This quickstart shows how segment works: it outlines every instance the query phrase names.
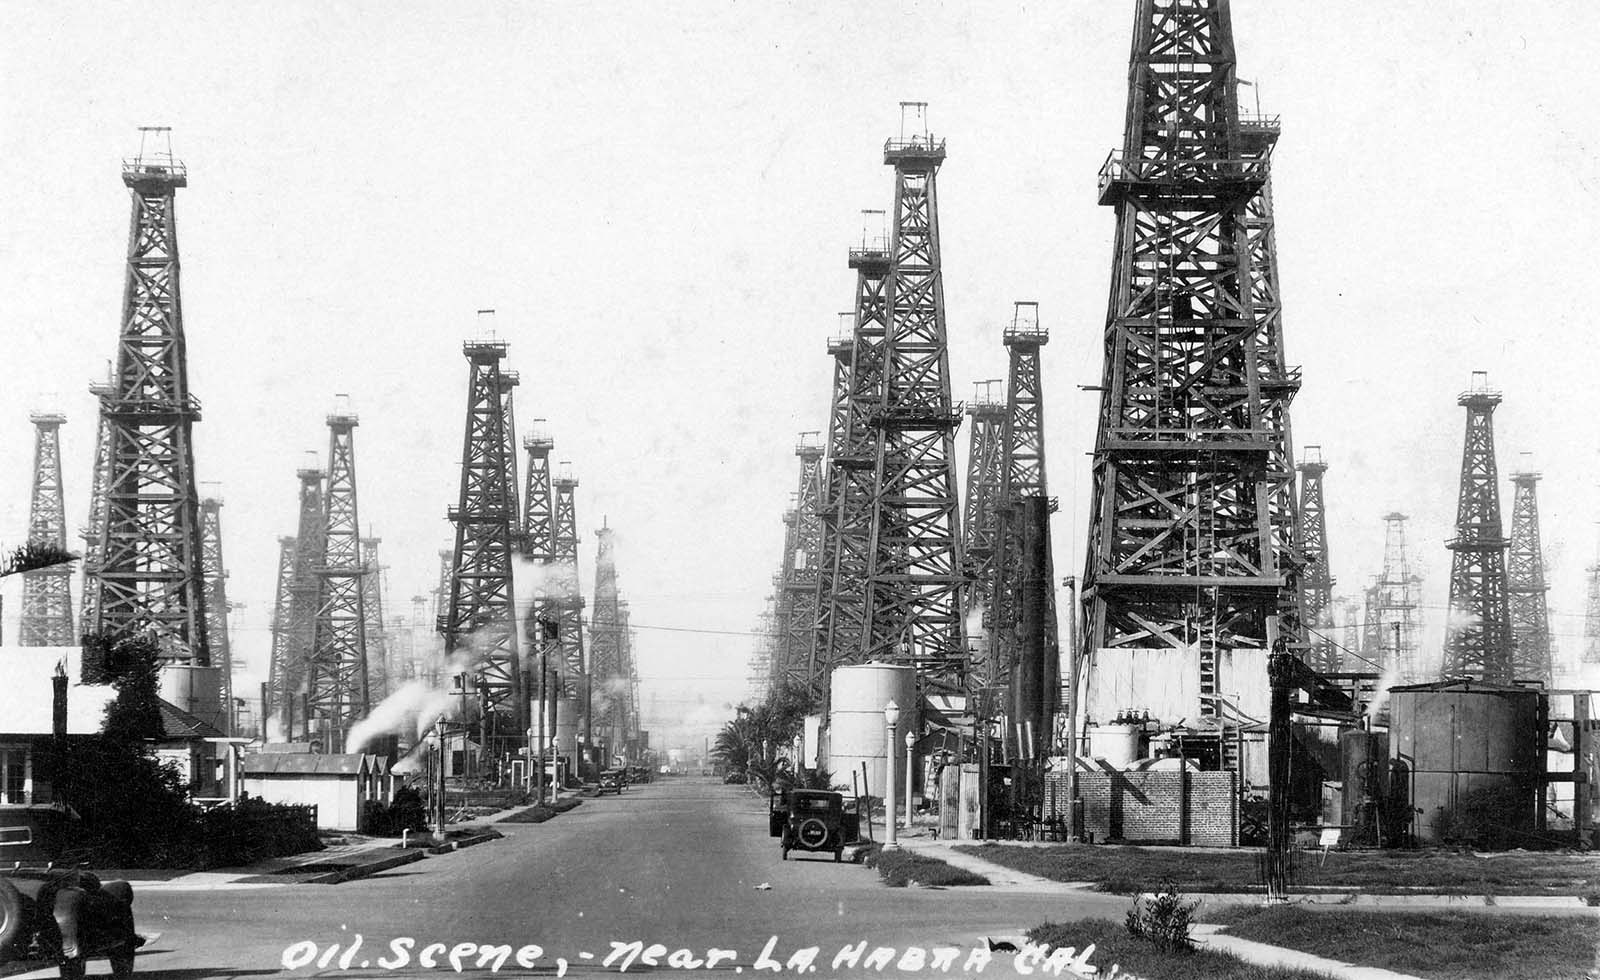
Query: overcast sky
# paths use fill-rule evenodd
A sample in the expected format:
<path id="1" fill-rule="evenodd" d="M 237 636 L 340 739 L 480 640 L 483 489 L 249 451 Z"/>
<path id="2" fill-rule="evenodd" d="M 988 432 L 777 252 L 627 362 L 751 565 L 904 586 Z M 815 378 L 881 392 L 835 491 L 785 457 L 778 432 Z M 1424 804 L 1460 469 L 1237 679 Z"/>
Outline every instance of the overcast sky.
<path id="1" fill-rule="evenodd" d="M 35 408 L 61 409 L 69 525 L 85 519 L 95 421 L 87 385 L 116 349 L 129 207 L 119 162 L 138 148 L 138 125 L 168 125 L 191 178 L 177 205 L 191 386 L 205 406 L 195 437 L 198 479 L 219 484 L 235 638 L 251 686 L 264 675 L 279 535 L 293 534 L 300 453 L 327 450 L 324 416 L 342 391 L 362 418 L 355 435 L 361 518 L 382 540 L 392 614 L 410 615 L 409 596 L 432 588 L 458 485 L 468 368 L 459 347 L 487 306 L 520 374 L 518 429 L 543 416 L 578 473 L 585 591 L 593 586 L 595 526 L 616 527 L 620 584 L 632 607 L 649 728 L 695 737 L 744 694 L 750 637 L 781 552 L 781 515 L 797 480 L 796 433 L 825 425 L 831 365 L 825 342 L 853 295 L 845 254 L 863 208 L 890 208 L 893 184 L 880 144 L 899 127 L 899 100 L 928 100 L 931 127 L 949 141 L 939 197 L 954 393 L 1005 373 L 1000 334 L 1015 299 L 1037 300 L 1052 337 L 1043 366 L 1058 572 L 1081 572 L 1095 397 L 1076 388 L 1099 380 L 1114 216 L 1095 204 L 1096 169 L 1122 135 L 1133 3 L 1079 0 L 1046 3 L 184 4 L 0 5 L 3 132 L 12 176 L 0 244 L 12 314 L 0 400 L 0 538 L 25 536 Z M 1274 169 L 1287 354 L 1305 373 L 1292 418 L 1297 447 L 1323 446 L 1335 592 L 1357 592 L 1380 567 L 1384 513 L 1406 511 L 1430 619 L 1443 618 L 1464 414 L 1454 400 L 1477 368 L 1506 392 L 1496 431 L 1503 477 L 1526 450 L 1546 476 L 1539 489 L 1558 645 L 1570 654 L 1581 640 L 1585 573 L 1598 541 L 1593 246 L 1600 172 L 1593 146 L 1600 8 L 1589 2 L 1238 0 L 1234 15 L 1243 98 L 1285 118 Z"/>

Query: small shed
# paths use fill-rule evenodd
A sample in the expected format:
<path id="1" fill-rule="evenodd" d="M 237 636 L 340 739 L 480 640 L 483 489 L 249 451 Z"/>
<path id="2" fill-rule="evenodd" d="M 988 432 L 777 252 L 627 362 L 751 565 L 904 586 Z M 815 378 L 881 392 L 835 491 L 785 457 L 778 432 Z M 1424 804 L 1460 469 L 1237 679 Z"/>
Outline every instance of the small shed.
<path id="1" fill-rule="evenodd" d="M 316 806 L 318 829 L 359 831 L 366 802 L 391 803 L 393 795 L 393 782 L 387 757 L 362 753 L 330 754 L 269 752 L 246 755 L 241 765 L 244 791 L 268 802 Z"/>

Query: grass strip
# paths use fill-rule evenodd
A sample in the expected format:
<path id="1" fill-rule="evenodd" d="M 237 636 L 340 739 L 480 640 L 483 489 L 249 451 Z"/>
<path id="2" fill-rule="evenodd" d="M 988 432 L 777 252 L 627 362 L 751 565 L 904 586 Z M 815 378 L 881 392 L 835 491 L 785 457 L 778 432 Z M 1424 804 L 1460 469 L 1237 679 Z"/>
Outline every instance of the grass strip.
<path id="1" fill-rule="evenodd" d="M 1600 856 L 1570 852 L 1514 852 L 1495 854 L 1433 850 L 1360 851 L 1302 854 L 1293 881 L 1299 887 L 1383 894 L 1430 893 L 1488 895 L 1589 895 L 1600 891 Z M 1014 869 L 1056 881 L 1094 882 L 1099 890 L 1126 894 L 1149 890 L 1169 881 L 1185 892 L 1245 892 L 1259 889 L 1258 850 L 1192 851 L 1117 845 L 1088 845 L 1037 848 L 988 844 L 958 846 L 956 850 Z"/>
<path id="2" fill-rule="evenodd" d="M 1193 980 L 1330 980 L 1330 974 L 1298 968 L 1273 967 L 1251 964 L 1231 954 L 1216 950 L 1198 949 L 1188 952 L 1162 952 L 1149 941 L 1129 934 L 1123 924 L 1101 918 L 1064 923 L 1044 923 L 1026 932 L 1028 940 L 1054 948 L 1071 947 L 1080 950 L 1091 944 L 1096 947 L 1088 961 L 1099 969 L 1099 976 L 1112 976 L 1112 965 L 1118 967 L 1116 975 L 1130 974 L 1139 977 Z"/>
<path id="3" fill-rule="evenodd" d="M 1592 918 L 1573 916 L 1546 916 L 1449 910 L 1433 911 L 1374 911 L 1292 905 L 1224 907 L 1204 916 L 1207 921 L 1228 925 L 1226 934 L 1296 949 L 1329 958 L 1436 980 L 1479 980 L 1486 977 L 1548 978 L 1580 978 L 1592 976 L 1600 930 Z"/>
<path id="4" fill-rule="evenodd" d="M 951 865 L 941 860 L 902 849 L 888 851 L 876 848 L 864 859 L 867 866 L 876 868 L 888 887 L 904 887 L 913 882 L 930 887 L 990 885 L 990 881 L 985 877 Z"/>

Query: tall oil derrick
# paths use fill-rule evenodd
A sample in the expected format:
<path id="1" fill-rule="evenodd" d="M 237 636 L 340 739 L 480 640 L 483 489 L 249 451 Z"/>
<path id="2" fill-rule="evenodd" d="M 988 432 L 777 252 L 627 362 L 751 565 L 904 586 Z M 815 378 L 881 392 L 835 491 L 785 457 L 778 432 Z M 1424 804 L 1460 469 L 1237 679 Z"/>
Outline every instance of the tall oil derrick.
<path id="1" fill-rule="evenodd" d="M 639 683 L 633 645 L 635 637 L 631 628 L 631 613 L 629 603 L 625 600 L 619 600 L 618 608 L 620 659 L 621 667 L 619 688 L 624 705 L 623 740 L 629 760 L 633 760 L 641 727 L 639 712 Z"/>
<path id="2" fill-rule="evenodd" d="M 451 589 L 451 577 L 454 564 L 454 551 L 452 547 L 438 550 L 439 564 L 439 575 L 437 584 L 432 591 L 434 618 L 436 623 L 443 624 L 447 619 Z M 443 633 L 442 624 L 439 631 Z"/>
<path id="3" fill-rule="evenodd" d="M 794 554 L 796 546 L 797 501 L 791 494 L 790 505 L 782 515 L 784 531 L 778 569 L 771 578 L 774 616 L 774 635 L 768 669 L 772 690 L 781 687 L 796 668 L 791 653 L 794 636 L 792 615 L 793 595 L 788 588 L 794 569 Z"/>
<path id="4" fill-rule="evenodd" d="M 1493 435 L 1493 410 L 1501 401 L 1501 393 L 1488 387 L 1486 372 L 1473 372 L 1470 388 L 1459 396 L 1458 403 L 1466 409 L 1467 417 L 1459 490 L 1456 535 L 1446 546 L 1453 552 L 1449 607 L 1451 615 L 1445 642 L 1443 675 L 1509 683 L 1513 680 L 1513 644 L 1510 625 L 1506 553 L 1509 543 L 1503 533 Z"/>
<path id="5" fill-rule="evenodd" d="M 524 508 L 521 513 L 520 552 L 525 559 L 536 563 L 540 570 L 530 613 L 526 618 L 524 632 L 529 652 L 525 673 L 530 679 L 539 672 L 528 692 L 530 704 L 542 697 L 548 703 L 564 690 L 564 662 L 561 656 L 560 596 L 557 586 L 560 574 L 553 566 L 555 559 L 555 504 L 549 457 L 555 444 L 546 419 L 533 419 L 532 432 L 521 441 L 527 456 Z M 547 708 L 544 717 L 551 718 L 551 712 Z M 533 709 L 534 721 L 538 716 L 538 709 Z"/>
<path id="6" fill-rule="evenodd" d="M 89 384 L 89 391 L 95 396 L 99 411 L 88 520 L 80 529 L 80 537 L 84 540 L 83 585 L 78 630 L 81 636 L 92 632 L 98 620 L 99 590 L 93 587 L 95 574 L 100 565 L 105 537 L 107 515 L 106 485 L 110 462 L 111 428 L 103 404 L 114 389 L 109 380 Z"/>
<path id="7" fill-rule="evenodd" d="M 425 625 L 437 619 L 428 615 L 428 598 L 422 594 L 416 594 L 411 598 L 412 614 L 409 626 L 411 659 L 409 665 L 403 672 L 405 679 L 425 681 L 429 686 L 437 687 L 439 683 L 439 665 L 430 642 L 436 635 L 432 630 L 426 629 Z"/>
<path id="8" fill-rule="evenodd" d="M 131 191 L 132 207 L 121 329 L 111 391 L 100 404 L 110 430 L 106 491 L 106 529 L 92 587 L 98 591 L 93 632 L 110 634 L 147 625 L 165 637 L 164 660 L 209 667 L 198 505 L 192 450 L 192 425 L 200 419 L 200 404 L 189 392 L 184 339 L 174 193 L 187 183 L 185 166 L 171 156 L 169 131 L 162 127 L 141 130 L 140 155 L 123 162 L 123 181 Z M 146 141 L 165 141 L 165 150 L 146 152 Z"/>
<path id="9" fill-rule="evenodd" d="M 598 545 L 593 605 L 590 621 L 590 680 L 594 690 L 591 712 L 592 726 L 614 751 L 622 735 L 626 721 L 625 706 L 620 695 L 620 684 L 625 676 L 624 671 L 621 622 L 615 562 L 613 532 L 607 524 L 597 531 Z"/>
<path id="10" fill-rule="evenodd" d="M 1231 21 L 1226 0 L 1140 0 L 1135 28 L 1124 146 L 1110 157 L 1100 173 L 1100 203 L 1117 208 L 1115 259 L 1109 308 L 1085 588 L 1090 650 L 1165 648 L 1186 651 L 1199 682 L 1198 714 L 1214 715 L 1219 658 L 1230 649 L 1272 647 L 1280 640 L 1276 625 L 1296 586 L 1286 571 L 1275 505 L 1274 480 L 1292 477 L 1284 383 L 1267 342 L 1250 215 L 1266 184 L 1270 160 L 1259 134 L 1247 133 L 1239 119 Z M 1114 657 L 1101 656 L 1096 669 L 1119 669 Z"/>
<path id="11" fill-rule="evenodd" d="M 575 491 L 579 483 L 569 462 L 563 461 L 558 464 L 553 482 L 555 490 L 555 514 L 553 524 L 553 569 L 551 588 L 557 598 L 559 669 L 565 696 L 572 698 L 585 698 L 585 717 L 589 710 L 587 700 L 590 680 L 582 624 L 583 599 L 581 593 Z"/>
<path id="12" fill-rule="evenodd" d="M 66 549 L 66 528 L 60 458 L 59 429 L 65 421 L 65 415 L 50 412 L 30 414 L 30 419 L 36 427 L 36 439 L 28 536 L 28 545 L 52 547 L 63 553 Z M 23 646 L 69 646 L 76 642 L 76 633 L 71 596 L 71 570 L 69 565 L 62 564 L 27 572 L 24 576 L 19 642 Z"/>
<path id="13" fill-rule="evenodd" d="M 987 688 L 1005 683 L 1005 658 L 996 657 L 992 648 L 996 595 L 996 563 L 999 552 L 999 509 L 1005 467 L 1004 450 L 1005 402 L 993 395 L 993 386 L 1002 380 L 975 382 L 974 396 L 965 409 L 970 420 L 963 549 L 969 583 L 965 598 L 964 613 L 968 626 L 980 625 L 991 644 L 977 644 L 973 651 L 973 680 Z"/>
<path id="14" fill-rule="evenodd" d="M 378 704 L 394 690 L 397 672 L 391 647 L 391 639 L 384 616 L 385 566 L 379 561 L 378 550 L 382 539 L 375 537 L 359 538 L 360 551 L 366 570 L 360 581 L 368 671 L 369 700 L 371 704 Z"/>
<path id="15" fill-rule="evenodd" d="M 521 739 L 527 714 L 523 691 L 512 582 L 512 550 L 517 530 L 512 520 L 516 490 L 506 436 L 505 391 L 500 365 L 507 352 L 507 343 L 495 340 L 477 340 L 465 342 L 463 351 L 471 366 L 459 501 L 447 514 L 456 527 L 447 612 L 441 623 L 447 659 L 455 670 L 457 650 L 470 650 L 472 680 L 467 685 L 477 693 L 482 722 L 482 746 L 485 757 L 503 754 L 510 747 L 501 740 Z"/>
<path id="16" fill-rule="evenodd" d="M 839 338 L 829 344 L 836 361 L 836 411 L 830 422 L 828 475 L 823 504 L 829 547 L 819 581 L 819 621 L 816 661 L 811 672 L 813 691 L 826 699 L 832 670 L 837 666 L 860 664 L 869 659 L 861 645 L 866 622 L 872 531 L 877 491 L 875 465 L 878 435 L 872 421 L 881 404 L 885 342 L 888 319 L 887 279 L 891 264 L 883 211 L 864 211 L 861 244 L 848 250 L 848 266 L 857 272 L 852 331 L 848 346 Z M 848 369 L 841 363 L 848 356 Z"/>
<path id="17" fill-rule="evenodd" d="M 771 668 L 772 680 L 777 684 L 795 687 L 809 687 L 819 624 L 818 566 L 822 537 L 823 448 L 815 438 L 818 432 L 802 433 L 795 449 L 800 465 L 798 485 L 789 509 L 784 514 L 784 550 L 778 575 L 775 579 L 777 610 L 777 645 Z"/>
<path id="18" fill-rule="evenodd" d="M 1514 645 L 1512 675 L 1516 680 L 1538 680 L 1549 686 L 1554 681 L 1546 584 L 1539 527 L 1536 487 L 1542 473 L 1520 469 L 1511 475 L 1515 489 L 1508 565 L 1507 569 L 1509 617 Z"/>
<path id="19" fill-rule="evenodd" d="M 1315 670 L 1324 673 L 1338 672 L 1341 662 L 1340 652 L 1334 641 L 1331 603 L 1334 580 L 1331 575 L 1325 516 L 1323 478 L 1327 468 L 1319 446 L 1307 446 L 1297 469 L 1301 475 L 1299 506 L 1301 529 L 1300 543 L 1305 564 L 1300 580 L 1303 622 L 1306 634 L 1306 663 Z"/>
<path id="20" fill-rule="evenodd" d="M 206 625 L 213 664 L 219 668 L 219 684 L 224 718 L 231 720 L 233 716 L 233 700 L 232 677 L 234 666 L 231 654 L 231 639 L 229 634 L 228 615 L 231 610 L 226 591 L 227 573 L 223 558 L 220 513 L 223 502 L 219 496 L 207 493 L 200 501 L 202 540 L 203 579 L 206 598 Z"/>
<path id="21" fill-rule="evenodd" d="M 1584 665 L 1600 664 L 1600 560 L 1586 568 L 1587 584 L 1583 644 L 1579 662 Z"/>
<path id="22" fill-rule="evenodd" d="M 358 424 L 358 416 L 343 406 L 327 416 L 330 437 L 323 517 L 323 553 L 313 570 L 318 587 L 312 649 L 307 671 L 308 717 L 312 732 L 319 733 L 328 752 L 342 752 L 350 727 L 367 715 L 371 705 L 369 652 L 363 582 L 370 571 L 361 549 L 353 431 Z"/>
<path id="23" fill-rule="evenodd" d="M 523 439 L 523 446 L 527 453 L 527 465 L 521 539 L 523 555 L 532 560 L 547 565 L 555 560 L 555 514 L 554 491 L 550 466 L 550 454 L 555 444 L 546 419 L 534 419 L 531 434 Z M 548 590 L 541 589 L 541 595 Z"/>
<path id="24" fill-rule="evenodd" d="M 811 643 L 812 656 L 807 668 L 807 688 L 820 701 L 825 700 L 829 681 L 827 645 L 832 609 L 833 580 L 839 549 L 838 505 L 839 489 L 843 484 L 844 469 L 834 463 L 845 451 L 847 432 L 851 415 L 854 312 L 838 314 L 842 330 L 828 340 L 827 351 L 834 360 L 821 489 L 817 504 L 819 543 L 816 605 L 817 611 L 816 634 Z"/>
<path id="25" fill-rule="evenodd" d="M 945 157 L 945 144 L 927 133 L 924 103 L 902 103 L 902 133 L 884 143 L 884 163 L 895 168 L 896 202 L 890 242 L 890 264 L 884 287 L 887 323 L 883 345 L 881 397 L 871 419 L 876 435 L 866 611 L 861 641 L 866 660 L 914 665 L 923 684 L 953 692 L 964 684 L 968 661 L 961 604 L 964 573 L 962 565 L 954 438 L 962 414 L 950 395 L 935 174 Z"/>
<path id="26" fill-rule="evenodd" d="M 1011 687 L 1011 720 L 1014 725 L 1031 725 L 1037 740 L 1049 734 L 1060 687 L 1057 626 L 1053 588 L 1054 573 L 1048 521 L 1056 506 L 1048 492 L 1044 430 L 1044 403 L 1040 354 L 1050 335 L 1040 323 L 1036 301 L 1015 302 L 1013 320 L 1002 338 L 1009 355 L 1006 413 L 1003 429 L 1003 461 L 999 516 L 1001 558 L 995 563 L 1000 577 L 996 589 L 998 616 L 993 634 L 1008 641 L 1005 653 Z"/>
<path id="27" fill-rule="evenodd" d="M 1363 658 L 1398 676 L 1403 683 L 1414 683 L 1429 679 L 1418 659 L 1420 624 L 1418 617 L 1420 589 L 1420 579 L 1412 573 L 1407 556 L 1405 534 L 1406 515 L 1393 511 L 1385 516 L 1385 547 L 1382 573 L 1370 591 L 1370 599 L 1364 618 Z M 1363 662 L 1359 666 L 1347 665 L 1349 669 L 1370 669 L 1370 664 Z M 1400 627 L 1396 646 L 1396 624 Z"/>
<path id="28" fill-rule="evenodd" d="M 283 535 L 279 540 L 280 548 L 277 570 L 274 609 L 271 621 L 271 641 L 266 699 L 262 712 L 264 725 L 268 718 L 280 713 L 286 693 L 292 696 L 295 689 L 293 678 L 299 675 L 293 659 L 294 642 L 293 619 L 295 568 L 297 552 L 297 538 Z"/>

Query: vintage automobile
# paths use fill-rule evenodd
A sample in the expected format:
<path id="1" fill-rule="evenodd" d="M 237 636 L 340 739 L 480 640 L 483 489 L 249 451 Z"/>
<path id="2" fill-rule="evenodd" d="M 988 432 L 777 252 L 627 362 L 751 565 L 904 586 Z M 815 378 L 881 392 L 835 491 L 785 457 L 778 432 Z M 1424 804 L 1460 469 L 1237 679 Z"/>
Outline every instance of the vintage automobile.
<path id="1" fill-rule="evenodd" d="M 0 966 L 15 960 L 38 959 L 56 962 L 63 980 L 78 980 L 85 975 L 85 960 L 108 956 L 113 977 L 128 977 L 133 973 L 135 952 L 146 941 L 134 932 L 131 885 L 125 881 L 101 882 L 93 873 L 81 870 L 17 868 L 0 874 Z"/>
<path id="2" fill-rule="evenodd" d="M 782 859 L 787 860 L 791 849 L 818 852 L 832 851 L 835 862 L 841 861 L 844 846 L 855 841 L 858 831 L 856 814 L 846 814 L 842 794 L 830 791 L 792 789 L 781 794 L 773 793 L 769 798 L 769 836 L 780 838 Z"/>
<path id="3" fill-rule="evenodd" d="M 614 792 L 620 795 L 626 783 L 625 776 L 620 770 L 608 769 L 600 773 L 597 795 L 602 795 L 607 792 Z"/>

